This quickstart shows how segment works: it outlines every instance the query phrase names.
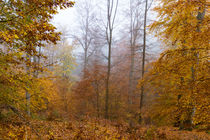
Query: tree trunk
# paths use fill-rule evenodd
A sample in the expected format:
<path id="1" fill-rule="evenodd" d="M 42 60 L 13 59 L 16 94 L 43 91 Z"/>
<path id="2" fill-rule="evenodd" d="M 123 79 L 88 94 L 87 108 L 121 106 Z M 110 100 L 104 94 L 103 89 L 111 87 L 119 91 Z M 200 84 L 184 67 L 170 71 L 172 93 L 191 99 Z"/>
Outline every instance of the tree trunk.
<path id="1" fill-rule="evenodd" d="M 144 23 L 144 31 L 143 46 L 142 61 L 142 73 L 141 77 L 143 81 L 145 69 L 145 59 L 146 45 L 146 31 L 147 17 L 147 9 L 148 11 L 147 6 L 148 8 L 147 4 L 148 6 L 148 0 L 146 0 L 145 7 Z M 141 86 L 140 102 L 140 114 L 139 123 L 143 122 L 142 121 L 142 108 L 143 104 L 144 90 L 144 85 Z"/>
<path id="2" fill-rule="evenodd" d="M 84 61 L 84 65 L 83 72 L 84 70 L 83 75 L 84 80 L 86 78 L 87 66 L 87 62 L 88 64 L 87 59 L 87 53 L 88 49 L 86 48 L 85 47 L 85 51 L 84 54 L 85 52 Z"/>
<path id="3" fill-rule="evenodd" d="M 106 86 L 106 93 L 105 108 L 105 118 L 108 119 L 108 108 L 109 110 L 108 106 L 109 102 L 108 103 L 109 99 L 109 81 L 110 77 L 111 65 L 111 42 L 110 40 L 109 45 L 108 60 L 108 67 L 107 71 Z"/>
<path id="4" fill-rule="evenodd" d="M 27 89 L 25 94 L 26 96 L 26 111 L 29 117 L 31 115 L 30 108 L 30 94 Z M 29 68 L 30 67 L 26 65 L 26 71 L 28 75 L 30 75 Z M 31 60 L 31 58 L 28 54 L 27 57 L 29 60 L 30 62 Z M 26 85 L 27 87 L 29 86 L 27 85 Z"/>
<path id="5" fill-rule="evenodd" d="M 195 93 L 194 92 L 193 89 L 194 91 L 194 85 L 196 78 L 196 65 L 198 68 L 199 63 L 199 59 L 198 56 L 199 58 L 199 53 L 197 52 L 193 52 L 193 56 L 195 59 L 196 64 L 191 66 L 191 70 L 192 76 L 191 74 L 193 86 L 192 84 L 191 88 L 191 94 Z M 198 24 L 197 27 L 197 32 L 200 32 L 200 25 L 202 22 L 204 18 L 205 14 L 205 7 L 203 11 L 204 12 L 201 12 L 199 11 L 197 15 Z M 195 114 L 196 109 L 197 108 L 193 107 L 191 115 L 191 127 L 193 124 L 193 118 Z M 200 11 L 201 10 L 200 6 L 199 9 Z M 195 48 L 192 49 L 195 50 Z"/>
<path id="6" fill-rule="evenodd" d="M 133 17 L 132 4 L 131 0 L 130 1 L 130 15 L 131 13 L 130 18 L 130 65 L 129 80 L 128 95 L 128 104 L 132 104 L 133 88 L 133 78 L 134 66 L 134 62 L 135 52 L 134 48 L 135 46 L 133 42 L 133 31 L 134 33 L 133 28 Z M 128 108 L 129 110 L 129 107 Z"/>
<path id="7" fill-rule="evenodd" d="M 105 117 L 107 120 L 109 116 L 108 114 L 109 108 L 108 104 L 109 106 L 109 84 L 110 80 L 111 66 L 111 56 L 112 40 L 112 36 L 114 23 L 117 11 L 118 4 L 118 0 L 116 1 L 116 5 L 115 9 L 113 9 L 114 5 L 114 0 L 107 0 L 107 20 L 106 33 L 106 37 L 108 44 L 108 63 L 107 72 L 106 85 L 106 89 L 105 106 Z"/>
<path id="8" fill-rule="evenodd" d="M 132 101 L 133 92 L 134 88 L 133 90 L 134 84 L 133 86 L 133 81 L 134 77 L 133 79 L 134 74 L 133 76 L 134 68 L 134 62 L 135 64 L 134 56 L 135 58 L 134 54 L 135 56 L 134 48 L 135 47 L 131 46 L 131 51 L 130 49 L 131 53 L 130 51 L 131 55 L 130 58 L 131 56 L 130 61 L 131 61 L 130 65 L 129 80 L 129 92 L 128 97 L 129 95 L 128 99 L 129 103 L 130 104 L 134 103 Z"/>
<path id="9" fill-rule="evenodd" d="M 100 117 L 99 110 L 99 88 L 98 81 L 97 81 L 96 85 L 96 89 L 97 103 L 97 117 L 99 118 Z"/>

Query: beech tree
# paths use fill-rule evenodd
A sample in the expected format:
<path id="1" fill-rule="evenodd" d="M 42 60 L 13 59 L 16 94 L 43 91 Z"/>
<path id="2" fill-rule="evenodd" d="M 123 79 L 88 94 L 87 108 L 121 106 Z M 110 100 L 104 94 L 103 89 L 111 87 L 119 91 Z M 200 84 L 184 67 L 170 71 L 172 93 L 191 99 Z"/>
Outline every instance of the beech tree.
<path id="1" fill-rule="evenodd" d="M 55 31 L 56 28 L 48 21 L 52 19 L 52 15 L 56 14 L 59 6 L 62 10 L 64 8 L 73 6 L 74 3 L 70 1 L 63 1 L 55 0 L 57 1 L 48 0 L 43 2 L 30 0 L 24 1 L 0 1 L 1 5 L 1 9 L 0 16 L 1 14 L 0 25 L 0 40 L 4 47 L 0 49 L 2 56 L 1 54 L 2 62 L 6 67 L 2 69 L 1 74 L 2 79 L 1 86 L 9 88 L 4 88 L 2 93 L 5 93 L 2 97 L 4 102 L 0 104 L 6 105 L 10 105 L 21 106 L 23 105 L 16 105 L 25 103 L 19 99 L 14 104 L 14 100 L 16 100 L 16 97 L 21 98 L 22 96 L 22 90 L 26 90 L 27 111 L 30 116 L 30 101 L 30 97 L 38 94 L 31 95 L 37 92 L 32 87 L 39 83 L 39 79 L 30 74 L 37 70 L 44 71 L 39 63 L 35 63 L 32 59 L 34 56 L 41 57 L 45 57 L 37 51 L 37 47 L 41 48 L 44 47 L 46 42 L 49 43 L 51 42 L 55 44 L 59 37 L 60 33 Z M 12 90 L 13 96 L 9 95 L 10 90 Z M 8 85 L 13 85 L 11 89 Z M 16 72 L 12 72 L 15 68 Z"/>
<path id="2" fill-rule="evenodd" d="M 208 92 L 207 94 L 208 87 L 206 86 L 209 81 L 208 76 L 208 72 L 209 68 L 207 68 L 209 55 L 207 54 L 209 46 L 206 35 L 208 31 L 208 26 L 209 15 L 205 13 L 207 5 L 207 0 L 199 1 L 181 1 L 183 0 L 176 1 L 176 0 L 168 2 L 169 1 L 162 0 L 160 5 L 154 9 L 159 13 L 159 20 L 155 22 L 151 25 L 152 30 L 155 30 L 159 36 L 169 48 L 164 51 L 158 61 L 154 65 L 154 67 L 151 73 L 154 81 L 150 81 L 155 86 L 159 89 L 160 99 L 169 99 L 167 100 L 160 100 L 159 105 L 166 103 L 167 107 L 161 106 L 162 110 L 162 116 L 164 111 L 169 117 L 170 115 L 171 120 L 176 122 L 181 128 L 186 127 L 190 128 L 194 125 L 200 124 L 205 128 L 209 120 L 209 114 L 207 113 L 209 104 L 207 100 L 209 100 Z M 172 116 L 171 117 L 169 112 L 173 112 L 178 115 Z"/>
<path id="3" fill-rule="evenodd" d="M 79 26 L 75 34 L 73 35 L 72 36 L 75 41 L 82 47 L 83 51 L 82 57 L 83 65 L 83 78 L 86 78 L 85 74 L 88 66 L 88 62 L 89 58 L 92 54 L 93 50 L 91 50 L 91 46 L 93 41 L 93 34 L 92 29 L 94 26 L 96 18 L 95 15 L 93 3 L 94 2 L 85 0 L 79 3 L 78 4 L 77 10 L 79 21 Z"/>
<path id="4" fill-rule="evenodd" d="M 107 16 L 106 33 L 106 40 L 108 44 L 108 64 L 107 69 L 106 86 L 106 91 L 105 108 L 105 118 L 107 118 L 108 120 L 109 114 L 108 115 L 109 108 L 109 82 L 111 71 L 111 53 L 113 37 L 113 32 L 115 20 L 117 12 L 118 4 L 118 0 L 114 1 L 116 0 L 107 0 Z M 115 2 L 117 3 L 114 3 Z"/>
<path id="5" fill-rule="evenodd" d="M 129 25 L 130 43 L 129 42 L 130 48 L 130 62 L 129 83 L 128 98 L 129 104 L 132 104 L 132 99 L 134 95 L 135 90 L 136 82 L 135 82 L 137 78 L 135 74 L 136 68 L 136 62 L 135 62 L 138 51 L 142 49 L 142 45 L 139 42 L 142 36 L 142 24 L 143 26 L 142 17 L 142 13 L 140 9 L 141 9 L 142 4 L 139 0 L 135 1 L 130 0 L 129 15 L 130 21 Z"/>

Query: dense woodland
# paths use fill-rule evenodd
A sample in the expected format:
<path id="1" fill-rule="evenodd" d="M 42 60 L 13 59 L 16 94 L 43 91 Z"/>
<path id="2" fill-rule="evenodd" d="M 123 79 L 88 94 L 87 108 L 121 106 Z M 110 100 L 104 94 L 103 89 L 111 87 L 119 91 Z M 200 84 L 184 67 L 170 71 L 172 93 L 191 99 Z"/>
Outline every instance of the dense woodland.
<path id="1" fill-rule="evenodd" d="M 106 0 L 99 2 L 92 0 L 79 0 L 74 2 L 69 0 L 0 0 L 0 139 L 76 139 L 82 140 L 103 139 L 113 140 L 117 139 L 128 140 L 137 139 L 144 140 L 185 140 L 210 140 L 210 134 L 210 92 L 209 43 L 209 25 L 210 17 L 208 0 Z M 54 15 L 67 8 L 77 8 L 77 26 L 69 32 L 65 26 L 57 28 L 52 22 Z"/>

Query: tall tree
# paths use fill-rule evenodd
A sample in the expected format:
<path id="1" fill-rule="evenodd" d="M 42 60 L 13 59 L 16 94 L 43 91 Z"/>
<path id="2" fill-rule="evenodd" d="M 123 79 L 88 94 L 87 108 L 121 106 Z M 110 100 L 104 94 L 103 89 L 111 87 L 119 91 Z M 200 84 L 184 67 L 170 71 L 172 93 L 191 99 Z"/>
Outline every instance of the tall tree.
<path id="1" fill-rule="evenodd" d="M 136 80 L 137 78 L 135 74 L 136 64 L 135 59 L 136 61 L 138 51 L 142 49 L 142 44 L 141 46 L 140 41 L 142 33 L 142 29 L 141 29 L 143 24 L 142 19 L 142 12 L 141 10 L 142 2 L 141 2 L 138 0 L 134 1 L 130 0 L 129 3 L 130 4 L 129 11 L 129 20 L 130 18 L 129 25 L 129 32 L 130 36 L 129 40 L 130 54 L 130 62 L 129 79 L 128 96 L 128 100 L 129 104 L 132 104 L 132 97 L 134 96 L 135 86 Z"/>
<path id="2" fill-rule="evenodd" d="M 162 93 L 161 97 L 169 97 L 169 95 L 172 102 L 171 107 L 164 108 L 165 111 L 170 109 L 172 111 L 177 112 L 177 119 L 180 123 L 179 122 L 179 126 L 187 124 L 191 126 L 193 121 L 194 126 L 199 123 L 205 126 L 208 120 L 209 115 L 205 111 L 208 105 L 207 101 L 209 98 L 207 91 L 206 83 L 210 80 L 203 77 L 209 77 L 207 73 L 208 73 L 209 68 L 207 68 L 209 55 L 208 56 L 209 45 L 208 40 L 206 35 L 208 31 L 208 26 L 209 15 L 205 14 L 205 10 L 207 6 L 207 0 L 197 1 L 186 1 L 178 0 L 180 1 L 173 0 L 169 2 L 164 0 L 160 1 L 160 6 L 158 6 L 154 9 L 158 12 L 160 18 L 158 21 L 153 23 L 151 27 L 156 30 L 160 38 L 164 40 L 165 45 L 169 47 L 161 56 L 154 68 L 155 72 L 154 73 L 158 78 L 164 77 L 165 81 L 158 84 L 164 84 L 164 88 L 161 93 Z"/>
<path id="3" fill-rule="evenodd" d="M 106 86 L 106 91 L 105 108 L 105 117 L 107 120 L 109 116 L 108 112 L 109 114 L 109 86 L 111 70 L 111 53 L 113 37 L 113 33 L 114 25 L 116 17 L 118 6 L 118 0 L 114 1 L 116 0 L 107 0 L 107 16 L 106 33 L 106 38 L 108 45 L 108 64 L 107 69 Z"/>
<path id="4" fill-rule="evenodd" d="M 11 84 L 17 80 L 20 82 L 17 83 L 25 83 L 25 85 L 21 88 L 26 90 L 27 111 L 30 115 L 30 96 L 29 91 L 31 86 L 33 86 L 31 79 L 33 79 L 31 73 L 37 70 L 37 69 L 42 70 L 42 68 L 32 61 L 33 56 L 41 57 L 42 55 L 37 51 L 37 47 L 42 48 L 40 47 L 45 47 L 45 43 L 48 42 L 56 43 L 59 39 L 60 34 L 54 30 L 56 29 L 49 21 L 53 15 L 57 13 L 58 7 L 62 8 L 71 7 L 74 3 L 70 1 L 65 1 L 65 2 L 57 0 L 51 1 L 53 0 L 47 0 L 43 2 L 41 1 L 28 0 L 26 1 L 0 1 L 1 6 L 1 10 L 0 15 L 1 16 L 0 23 L 0 30 L 1 28 L 0 35 L 1 43 L 5 44 L 5 48 L 7 48 L 7 52 L 1 52 L 5 55 L 2 55 L 6 57 L 10 56 L 10 61 L 7 61 L 7 63 L 12 65 L 20 70 L 10 74 L 13 78 L 12 79 L 15 81 L 11 81 Z M 15 90 L 14 94 L 20 95 L 17 89 L 15 86 Z M 9 71 L 13 71 L 13 67 L 8 67 Z M 14 80 L 15 74 L 17 76 Z M 7 91 L 3 92 L 7 94 Z M 23 80 L 18 80 L 19 79 L 25 79 Z M 11 77 L 6 77 L 10 79 Z"/>
<path id="5" fill-rule="evenodd" d="M 146 45 L 146 32 L 147 20 L 148 4 L 148 0 L 145 1 L 145 6 L 144 21 L 144 30 L 143 45 L 142 60 L 142 67 L 141 71 L 142 69 L 142 73 L 141 75 L 142 79 L 143 79 L 145 71 L 145 61 Z M 140 102 L 140 118 L 139 120 L 141 124 L 142 114 L 143 98 L 144 94 L 144 85 L 141 86 Z"/>
<path id="6" fill-rule="evenodd" d="M 88 62 L 89 57 L 92 55 L 91 46 L 91 44 L 93 40 L 92 31 L 93 26 L 94 28 L 95 18 L 96 18 L 95 15 L 93 3 L 93 1 L 92 1 L 85 0 L 79 3 L 78 4 L 77 11 L 79 19 L 79 29 L 77 29 L 76 34 L 77 35 L 73 35 L 73 37 L 79 44 L 82 48 L 84 53 L 83 56 L 83 78 L 87 77 L 86 76 L 86 74 L 85 74 L 87 70 Z"/>

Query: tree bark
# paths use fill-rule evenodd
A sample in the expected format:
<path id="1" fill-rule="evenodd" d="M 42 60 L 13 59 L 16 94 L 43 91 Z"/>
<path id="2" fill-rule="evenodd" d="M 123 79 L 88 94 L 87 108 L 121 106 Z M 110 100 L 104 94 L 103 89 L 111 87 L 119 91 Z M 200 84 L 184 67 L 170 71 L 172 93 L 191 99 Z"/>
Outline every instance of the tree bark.
<path id="1" fill-rule="evenodd" d="M 113 12 L 114 2 L 114 0 L 107 0 L 107 21 L 106 32 L 106 36 L 108 44 L 108 63 L 107 70 L 106 85 L 106 89 L 105 106 L 105 118 L 108 119 L 109 117 L 108 113 L 109 109 L 109 85 L 110 81 L 111 65 L 111 56 L 112 42 L 113 36 L 112 38 L 113 31 L 113 27 L 117 11 L 118 4 L 118 0 L 116 2 L 116 6 Z"/>
<path id="2" fill-rule="evenodd" d="M 128 96 L 128 104 L 132 104 L 133 86 L 133 79 L 134 63 L 135 52 L 134 47 L 135 47 L 133 41 L 133 17 L 132 4 L 131 0 L 130 1 L 130 15 L 131 13 L 130 18 L 130 68 L 129 77 L 129 81 Z"/>
<path id="3" fill-rule="evenodd" d="M 29 117 L 31 115 L 30 108 L 30 94 L 26 88 L 26 94 L 25 92 L 26 100 L 26 111 Z M 29 66 L 26 65 L 26 71 L 29 76 L 30 74 L 29 69 L 30 71 Z M 31 60 L 31 58 L 28 54 L 27 57 L 29 60 L 30 62 Z M 27 87 L 29 86 L 27 85 L 26 85 Z"/>
<path id="4" fill-rule="evenodd" d="M 148 8 L 147 10 L 148 5 L 147 7 L 148 3 L 148 0 L 146 0 L 145 7 L 144 22 L 144 32 L 143 45 L 142 60 L 142 73 L 141 77 L 143 81 L 145 69 L 145 59 L 146 45 L 146 30 L 147 18 L 147 14 Z M 140 102 L 140 116 L 139 121 L 141 124 L 142 120 L 142 108 L 143 104 L 144 90 L 144 85 L 141 86 Z"/>
<path id="5" fill-rule="evenodd" d="M 193 86 L 192 84 L 191 89 L 191 94 L 195 93 L 194 92 L 194 85 L 196 78 L 196 69 L 195 65 L 196 66 L 198 67 L 199 63 L 199 53 L 197 52 L 193 52 L 193 56 L 195 59 L 196 64 L 191 66 L 191 74 Z M 205 15 L 205 11 L 206 9 L 204 8 L 203 12 L 201 12 L 199 11 L 196 18 L 197 18 L 198 22 L 197 28 L 197 32 L 200 32 L 200 24 L 201 24 L 203 20 Z M 195 114 L 196 109 L 197 108 L 193 107 L 191 117 L 191 125 L 193 125 L 193 118 Z M 199 7 L 199 10 L 201 10 L 201 7 Z M 193 49 L 195 49 L 194 47 Z"/>

